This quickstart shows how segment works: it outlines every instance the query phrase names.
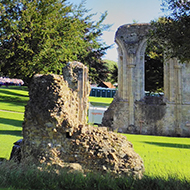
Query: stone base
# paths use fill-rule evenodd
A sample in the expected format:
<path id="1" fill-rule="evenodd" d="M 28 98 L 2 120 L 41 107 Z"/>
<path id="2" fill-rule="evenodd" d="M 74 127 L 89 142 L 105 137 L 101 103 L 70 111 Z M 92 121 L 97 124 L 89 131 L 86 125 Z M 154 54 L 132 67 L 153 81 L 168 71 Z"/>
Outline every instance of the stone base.
<path id="1" fill-rule="evenodd" d="M 134 103 L 134 122 L 132 125 L 129 121 L 129 106 L 127 102 L 117 97 L 116 96 L 108 109 L 104 115 L 102 125 L 109 127 L 113 130 L 120 132 L 134 134 L 156 135 L 171 136 L 179 136 L 190 137 L 190 122 L 189 115 L 190 105 L 186 104 L 180 106 L 170 102 L 164 101 L 164 97 L 146 97 L 143 99 Z"/>

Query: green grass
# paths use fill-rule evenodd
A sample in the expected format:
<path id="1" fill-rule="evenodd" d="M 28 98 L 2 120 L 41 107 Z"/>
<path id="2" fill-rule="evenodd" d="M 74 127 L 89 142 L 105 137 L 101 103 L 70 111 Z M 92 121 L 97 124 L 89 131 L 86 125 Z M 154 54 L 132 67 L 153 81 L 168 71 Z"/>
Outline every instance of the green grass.
<path id="1" fill-rule="evenodd" d="M 190 160 L 189 162 L 190 154 L 190 138 L 177 138 L 169 137 L 155 136 L 137 135 L 125 134 L 125 135 L 129 141 L 131 141 L 133 145 L 135 150 L 142 158 L 144 162 L 145 168 L 145 174 L 149 176 L 156 176 L 163 177 L 176 176 L 177 178 L 181 178 L 190 176 Z"/>
<path id="2" fill-rule="evenodd" d="M 0 186 L 5 187 L 10 187 L 17 189 L 38 190 L 54 190 L 52 189 L 61 190 L 65 189 L 70 190 L 131 190 L 190 190 L 190 181 L 185 179 L 168 178 L 168 179 L 153 177 L 145 176 L 141 179 L 135 179 L 131 177 L 125 176 L 116 178 L 109 175 L 110 174 L 104 175 L 94 173 L 88 174 L 84 176 L 80 173 L 69 173 L 65 170 L 60 170 L 59 174 L 52 168 L 46 169 L 48 168 L 41 167 L 44 169 L 40 170 L 35 166 L 27 165 L 27 167 L 23 165 L 18 165 L 11 162 L 7 163 L 5 161 L 0 167 Z"/>
<path id="3" fill-rule="evenodd" d="M 16 87 L 7 87 L 9 88 L 4 87 L 0 87 L 0 109 L 2 110 L 6 110 L 20 112 L 24 112 L 24 107 L 29 99 L 28 94 L 28 90 L 27 92 L 26 87 L 18 87 L 14 86 Z"/>
<path id="4" fill-rule="evenodd" d="M 106 106 L 110 106 L 109 105 L 113 100 L 113 98 L 107 98 L 99 97 L 95 97 L 89 96 L 89 102 L 94 106 L 104 106 L 102 107 Z"/>
<path id="5" fill-rule="evenodd" d="M 24 114 L 22 113 L 14 113 L 10 112 L 0 111 L 0 158 L 9 159 L 11 150 L 14 142 L 22 138 L 21 132 L 22 130 L 22 124 L 24 116 Z"/>

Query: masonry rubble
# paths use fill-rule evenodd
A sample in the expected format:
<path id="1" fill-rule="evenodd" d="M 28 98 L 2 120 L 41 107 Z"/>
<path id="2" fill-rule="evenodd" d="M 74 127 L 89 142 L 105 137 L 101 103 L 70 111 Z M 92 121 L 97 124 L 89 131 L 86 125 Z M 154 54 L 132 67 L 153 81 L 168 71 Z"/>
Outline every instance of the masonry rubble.
<path id="1" fill-rule="evenodd" d="M 73 170 L 77 170 L 84 173 L 91 172 L 96 172 L 104 173 L 108 172 L 114 175 L 132 175 L 141 178 L 143 174 L 144 168 L 143 162 L 140 156 L 134 151 L 133 146 L 127 139 L 125 136 L 108 131 L 106 127 L 100 127 L 100 128 L 87 125 L 86 119 L 87 115 L 89 89 L 88 74 L 87 68 L 83 64 L 76 62 L 70 62 L 63 70 L 64 76 L 51 74 L 47 75 L 36 75 L 32 81 L 29 90 L 29 95 L 30 99 L 25 110 L 25 116 L 23 124 L 23 144 L 21 148 L 22 156 L 22 161 L 32 158 L 40 163 L 45 163 L 49 165 L 54 165 L 69 168 L 71 172 Z"/>

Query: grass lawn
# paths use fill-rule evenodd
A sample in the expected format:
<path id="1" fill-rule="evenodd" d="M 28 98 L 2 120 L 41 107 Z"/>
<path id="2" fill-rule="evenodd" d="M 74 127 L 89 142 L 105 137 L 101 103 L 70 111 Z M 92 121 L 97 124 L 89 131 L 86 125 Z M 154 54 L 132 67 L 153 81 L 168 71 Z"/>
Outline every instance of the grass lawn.
<path id="1" fill-rule="evenodd" d="M 5 87 L 0 87 L 0 109 L 2 110 L 6 110 L 20 112 L 24 112 L 24 107 L 29 99 L 28 94 L 28 90 L 27 92 L 26 87 L 17 87 L 15 86 L 11 87 L 11 86 L 7 88 Z"/>
<path id="2" fill-rule="evenodd" d="M 132 142 L 133 145 L 135 150 L 142 158 L 144 162 L 145 168 L 145 174 L 149 176 L 153 176 L 166 177 L 167 179 L 168 175 L 171 175 L 175 176 L 178 178 L 185 178 L 183 177 L 189 178 L 190 174 L 190 160 L 189 162 L 190 154 L 190 138 L 178 138 L 168 137 L 156 136 L 136 135 L 126 134 L 128 140 Z"/>
<path id="3" fill-rule="evenodd" d="M 12 148 L 14 142 L 22 138 L 21 132 L 22 128 L 22 123 L 24 116 L 24 114 L 22 113 L 16 113 L 10 112 L 0 111 L 0 159 L 5 158 L 5 159 L 9 159 Z"/>
<path id="4" fill-rule="evenodd" d="M 143 158 L 145 166 L 145 174 L 149 176 L 158 176 L 167 178 L 169 174 L 170 175 L 175 175 L 179 178 L 186 177 L 188 178 L 190 175 L 190 160 L 189 162 L 190 154 L 190 138 L 180 138 L 164 137 L 156 136 L 136 135 L 126 134 L 129 141 L 131 141 L 134 146 L 135 151 Z M 21 138 L 22 123 L 24 115 L 23 113 L 14 113 L 10 112 L 0 111 L 0 158 L 4 158 L 9 159 L 10 154 L 13 143 L 17 140 Z M 26 105 L 28 98 L 28 91 L 18 88 L 14 89 L 10 88 L 4 88 L 0 87 L 0 109 L 10 110 L 15 111 L 24 112 L 24 105 Z M 103 98 L 89 97 L 90 102 L 106 104 L 110 104 L 113 99 L 111 98 Z"/>
<path id="5" fill-rule="evenodd" d="M 95 97 L 89 96 L 89 102 L 94 106 L 104 106 L 102 107 L 106 106 L 110 106 L 109 105 L 113 100 L 113 98 L 109 98 L 99 97 Z"/>

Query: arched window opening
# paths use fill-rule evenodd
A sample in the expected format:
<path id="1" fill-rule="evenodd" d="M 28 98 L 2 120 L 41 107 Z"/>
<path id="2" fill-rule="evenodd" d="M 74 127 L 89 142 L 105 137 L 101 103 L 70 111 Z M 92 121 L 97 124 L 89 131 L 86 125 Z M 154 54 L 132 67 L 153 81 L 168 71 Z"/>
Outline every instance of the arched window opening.
<path id="1" fill-rule="evenodd" d="M 163 56 L 163 49 L 157 42 L 152 40 L 153 41 L 147 41 L 147 45 L 145 53 L 145 92 L 148 94 L 156 94 L 163 93 L 164 91 L 164 87 L 163 80 L 164 82 L 163 75 L 164 77 L 163 66 L 163 61 L 164 63 Z"/>

